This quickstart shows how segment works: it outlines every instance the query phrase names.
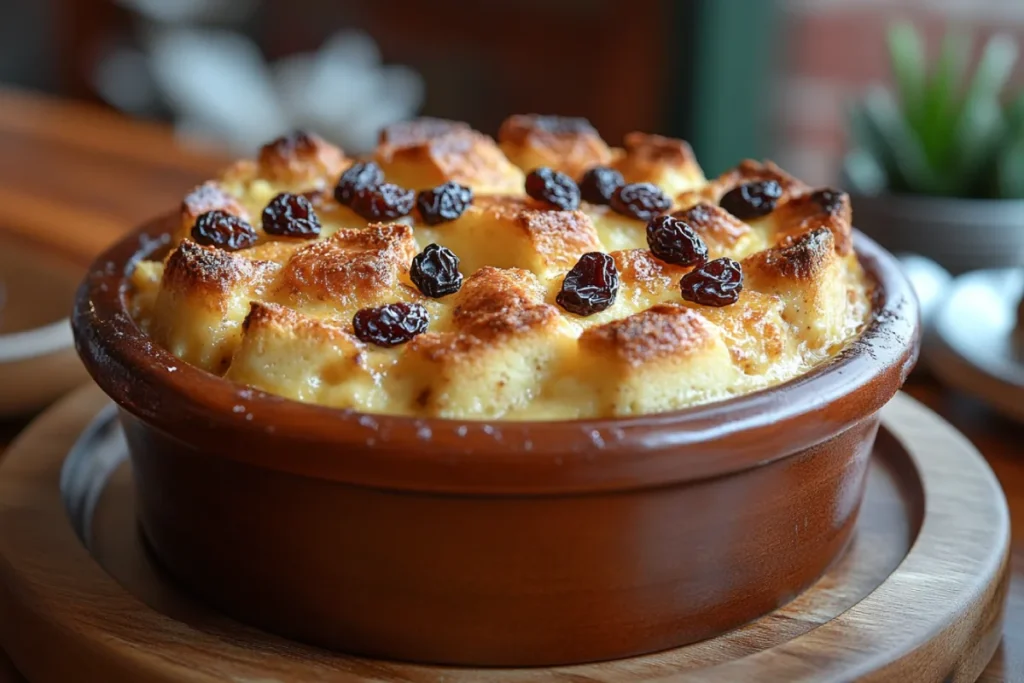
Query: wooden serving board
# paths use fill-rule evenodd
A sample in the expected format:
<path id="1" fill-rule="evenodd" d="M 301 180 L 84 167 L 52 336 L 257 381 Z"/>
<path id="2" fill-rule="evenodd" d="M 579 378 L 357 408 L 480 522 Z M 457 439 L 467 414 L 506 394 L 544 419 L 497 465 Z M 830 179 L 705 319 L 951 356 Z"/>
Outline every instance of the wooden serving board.
<path id="1" fill-rule="evenodd" d="M 900 394 L 885 410 L 856 534 L 850 549 L 814 587 L 766 617 L 712 640 L 656 654 L 617 661 L 547 669 L 465 669 L 422 666 L 361 659 L 298 644 L 231 621 L 178 590 L 153 562 L 136 530 L 130 468 L 113 414 L 99 390 L 90 386 L 69 397 L 38 419 L 9 451 L 0 467 L 0 641 L 25 679 L 36 683 L 169 681 L 324 682 L 487 683 L 621 681 L 701 682 L 806 681 L 975 681 L 994 652 L 1000 639 L 1007 572 L 1009 521 L 1003 493 L 986 463 L 963 436 L 914 400 Z"/>

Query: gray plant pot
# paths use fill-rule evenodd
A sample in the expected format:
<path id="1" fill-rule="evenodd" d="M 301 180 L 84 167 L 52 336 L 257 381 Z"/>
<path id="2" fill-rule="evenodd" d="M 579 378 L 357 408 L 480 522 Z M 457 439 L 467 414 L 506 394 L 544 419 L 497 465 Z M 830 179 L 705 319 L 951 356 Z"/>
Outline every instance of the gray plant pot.
<path id="1" fill-rule="evenodd" d="M 1001 200 L 967 199 L 906 195 L 852 195 L 854 225 L 893 252 L 917 253 L 935 261 L 955 275 L 976 269 L 1024 266 L 1024 200 Z"/>

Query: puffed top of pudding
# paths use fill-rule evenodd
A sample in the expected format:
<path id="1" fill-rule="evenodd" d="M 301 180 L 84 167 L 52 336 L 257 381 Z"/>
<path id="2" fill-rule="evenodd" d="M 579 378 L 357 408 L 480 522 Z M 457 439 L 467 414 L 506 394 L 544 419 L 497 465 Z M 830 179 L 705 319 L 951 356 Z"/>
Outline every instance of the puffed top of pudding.
<path id="1" fill-rule="evenodd" d="M 370 413 L 465 419 L 547 420 L 640 415 L 680 409 L 779 385 L 837 357 L 859 334 L 871 316 L 871 286 L 852 248 L 850 200 L 841 190 L 809 187 L 770 162 L 745 161 L 717 178 L 706 179 L 686 141 L 641 133 L 628 134 L 620 147 L 610 147 L 584 119 L 519 114 L 503 122 L 496 141 L 462 123 L 424 118 L 384 128 L 374 154 L 355 159 L 313 133 L 295 132 L 266 144 L 255 159 L 239 161 L 184 196 L 166 256 L 135 265 L 129 302 L 137 322 L 157 343 L 184 361 L 226 379 L 295 400 Z"/>

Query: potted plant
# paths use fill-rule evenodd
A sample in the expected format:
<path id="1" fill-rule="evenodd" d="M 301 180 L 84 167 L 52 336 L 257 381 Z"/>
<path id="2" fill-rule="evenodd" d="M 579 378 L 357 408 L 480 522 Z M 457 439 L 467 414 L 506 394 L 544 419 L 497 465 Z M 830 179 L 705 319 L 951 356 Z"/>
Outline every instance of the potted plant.
<path id="1" fill-rule="evenodd" d="M 843 180 L 852 193 L 857 226 L 895 252 L 916 252 L 934 260 L 952 272 L 1024 264 L 1024 93 L 1008 94 L 1004 90 L 1018 57 L 1015 41 L 999 34 L 986 41 L 975 70 L 968 69 L 973 41 L 963 33 L 951 32 L 944 39 L 938 59 L 929 67 L 919 33 L 909 24 L 895 24 L 889 31 L 889 51 L 897 95 L 880 86 L 871 89 L 849 111 L 851 150 L 844 161 Z"/>

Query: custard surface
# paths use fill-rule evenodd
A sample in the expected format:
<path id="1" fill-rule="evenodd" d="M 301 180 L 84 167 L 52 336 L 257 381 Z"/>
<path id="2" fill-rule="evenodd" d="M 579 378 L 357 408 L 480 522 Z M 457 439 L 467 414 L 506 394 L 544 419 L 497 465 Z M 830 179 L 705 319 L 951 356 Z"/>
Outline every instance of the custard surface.
<path id="1" fill-rule="evenodd" d="M 638 133 L 625 137 L 623 148 L 611 148 L 583 122 L 552 126 L 547 119 L 521 115 L 507 120 L 496 141 L 459 123 L 423 119 L 387 128 L 373 157 L 389 182 L 420 191 L 453 180 L 474 189 L 474 202 L 457 220 L 430 226 L 415 212 L 387 223 L 370 223 L 333 199 L 337 178 L 354 160 L 314 135 L 283 138 L 265 146 L 257 159 L 241 161 L 186 195 L 180 209 L 180 224 L 165 260 L 140 262 L 133 273 L 131 303 L 135 319 L 158 343 L 183 360 L 229 379 L 296 400 L 375 413 L 468 419 L 546 420 L 650 414 L 718 400 L 783 383 L 838 355 L 858 334 L 870 316 L 870 287 L 852 249 L 849 197 L 837 192 L 829 202 L 770 162 L 746 161 L 716 179 L 706 180 L 686 142 Z M 561 211 L 524 195 L 525 174 L 543 164 L 577 178 L 592 165 L 612 166 L 630 182 L 653 182 L 673 198 L 673 208 L 704 239 L 711 259 L 728 256 L 742 263 L 745 284 L 736 304 L 715 308 L 682 300 L 679 281 L 690 269 L 654 258 L 646 241 L 646 223 L 584 201 L 576 211 Z M 608 252 L 615 262 L 621 280 L 614 305 L 586 318 L 568 312 L 554 302 L 566 273 L 585 252 Z M 358 310 L 399 301 L 422 304 L 430 314 L 429 331 L 388 349 L 363 342 L 353 334 L 352 318 Z M 431 242 L 448 247 L 459 257 L 464 283 L 458 292 L 435 300 L 422 295 L 408 276 L 412 258 Z M 286 191 L 309 196 L 323 227 L 317 239 L 269 236 L 261 230 L 261 212 L 274 195 Z M 197 244 L 188 236 L 198 215 L 215 209 L 238 215 L 257 229 L 257 245 L 234 252 Z M 723 194 L 745 182 L 775 179 L 784 192 L 771 214 L 743 222 L 717 205 Z"/>

